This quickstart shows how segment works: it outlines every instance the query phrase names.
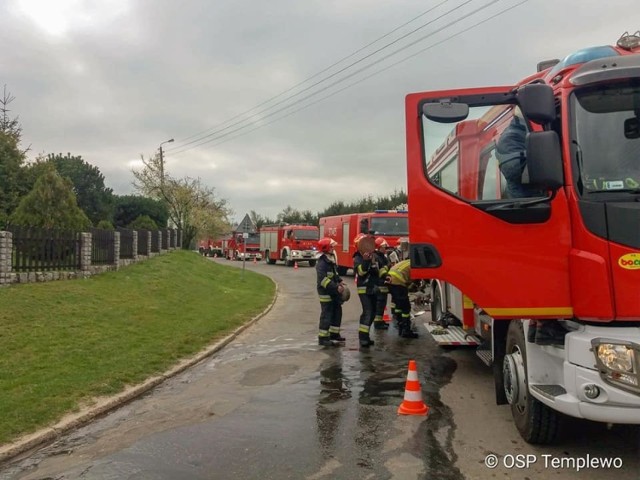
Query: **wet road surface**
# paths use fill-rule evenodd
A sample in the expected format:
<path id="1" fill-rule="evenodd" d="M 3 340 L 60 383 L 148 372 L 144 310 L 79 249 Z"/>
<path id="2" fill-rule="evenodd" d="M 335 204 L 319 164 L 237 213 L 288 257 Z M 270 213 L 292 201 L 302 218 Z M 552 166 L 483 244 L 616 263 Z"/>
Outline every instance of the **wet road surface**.
<path id="1" fill-rule="evenodd" d="M 273 309 L 223 350 L 129 404 L 39 450 L 0 467 L 0 478 L 33 479 L 402 479 L 523 478 L 638 478 L 640 439 L 637 427 L 616 427 L 609 431 L 601 425 L 578 423 L 570 427 L 571 436 L 562 446 L 541 448 L 528 445 L 519 438 L 506 407 L 494 406 L 491 372 L 469 351 L 450 351 L 436 347 L 420 324 L 421 339 L 400 339 L 395 329 L 372 333 L 377 343 L 368 351 L 359 351 L 356 328 L 361 306 L 355 296 L 344 306 L 343 333 L 348 339 L 344 348 L 322 348 L 317 345 L 319 306 L 315 289 L 315 269 L 302 265 L 298 268 L 247 263 L 244 267 L 271 276 L 279 285 L 279 297 Z M 620 456 L 625 463 L 619 471 L 550 469 L 538 462 L 523 469 L 499 467 L 492 470 L 483 465 L 486 455 L 579 455 L 588 452 L 602 456 Z M 403 398 L 408 362 L 416 359 L 424 400 L 430 408 L 428 417 L 396 415 Z M 215 260 L 241 269 L 243 263 Z M 428 314 L 415 320 L 427 321 Z"/>

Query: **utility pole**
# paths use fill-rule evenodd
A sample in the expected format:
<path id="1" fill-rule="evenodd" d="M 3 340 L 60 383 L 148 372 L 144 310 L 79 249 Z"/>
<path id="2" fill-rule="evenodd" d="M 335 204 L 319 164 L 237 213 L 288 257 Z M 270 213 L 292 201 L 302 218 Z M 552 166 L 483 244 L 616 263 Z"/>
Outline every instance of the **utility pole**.
<path id="1" fill-rule="evenodd" d="M 173 137 L 172 139 L 165 141 L 161 143 L 159 149 L 160 171 L 160 181 L 161 191 L 164 187 L 164 165 L 163 150 L 162 145 L 166 143 L 170 143 L 174 141 Z"/>

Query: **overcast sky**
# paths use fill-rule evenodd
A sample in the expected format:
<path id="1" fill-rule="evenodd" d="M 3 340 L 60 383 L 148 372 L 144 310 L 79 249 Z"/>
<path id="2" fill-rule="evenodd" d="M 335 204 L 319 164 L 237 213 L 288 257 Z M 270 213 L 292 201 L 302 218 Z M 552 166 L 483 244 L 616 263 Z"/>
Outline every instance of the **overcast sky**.
<path id="1" fill-rule="evenodd" d="M 23 146 L 31 145 L 30 158 L 42 153 L 72 153 L 97 166 L 117 195 L 133 193 L 131 168 L 136 168 L 140 155 L 152 156 L 164 140 L 176 139 L 165 145 L 165 170 L 175 177 L 199 177 L 230 203 L 236 221 L 252 210 L 273 218 L 287 206 L 316 213 L 338 200 L 353 201 L 367 195 L 385 195 L 406 188 L 404 102 L 406 93 L 436 89 L 511 84 L 534 72 L 538 61 L 565 56 L 578 48 L 614 43 L 623 32 L 640 30 L 639 0 L 306 0 L 1 0 L 0 5 L 0 81 L 16 98 L 10 106 L 23 125 Z"/>

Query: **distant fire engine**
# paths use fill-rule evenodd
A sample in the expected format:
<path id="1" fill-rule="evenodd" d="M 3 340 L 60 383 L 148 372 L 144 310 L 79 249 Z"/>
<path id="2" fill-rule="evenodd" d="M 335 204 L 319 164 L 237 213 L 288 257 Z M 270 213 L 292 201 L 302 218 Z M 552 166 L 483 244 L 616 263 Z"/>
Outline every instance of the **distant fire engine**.
<path id="1" fill-rule="evenodd" d="M 316 260 L 316 244 L 319 238 L 319 230 L 317 226 L 303 225 L 299 224 L 293 225 L 288 225 L 276 225 L 264 226 L 260 228 L 259 241 L 259 247 L 264 253 L 265 260 L 270 264 L 274 264 L 279 260 L 284 262 L 286 266 L 291 266 L 298 262 L 307 262 L 309 266 L 315 266 Z"/>

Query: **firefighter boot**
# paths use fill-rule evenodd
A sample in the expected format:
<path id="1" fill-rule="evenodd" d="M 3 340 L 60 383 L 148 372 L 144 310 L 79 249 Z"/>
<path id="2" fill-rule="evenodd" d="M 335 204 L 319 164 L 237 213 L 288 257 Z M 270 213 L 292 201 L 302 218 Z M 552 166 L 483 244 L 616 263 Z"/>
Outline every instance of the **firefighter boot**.
<path id="1" fill-rule="evenodd" d="M 372 340 L 371 340 L 368 333 L 359 333 L 359 339 L 360 347 L 363 348 L 367 348 L 374 345 L 376 343 Z"/>
<path id="2" fill-rule="evenodd" d="M 412 330 L 411 326 L 411 322 L 408 320 L 402 320 L 399 324 L 399 336 L 403 338 L 417 338 L 419 337 L 418 333 Z"/>
<path id="3" fill-rule="evenodd" d="M 389 327 L 387 323 L 382 320 L 378 321 L 373 321 L 374 329 L 379 330 L 388 330 Z"/>
<path id="4" fill-rule="evenodd" d="M 535 343 L 537 327 L 537 325 L 535 321 L 530 321 L 529 324 L 527 332 L 527 341 L 530 343 Z"/>
<path id="5" fill-rule="evenodd" d="M 328 337 L 319 337 L 318 339 L 318 343 L 320 346 L 327 347 L 332 347 L 339 346 L 339 342 L 332 340 Z"/>
<path id="6" fill-rule="evenodd" d="M 330 333 L 329 339 L 332 341 L 336 342 L 343 343 L 346 341 L 346 338 L 342 336 L 338 333 Z"/>

